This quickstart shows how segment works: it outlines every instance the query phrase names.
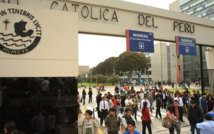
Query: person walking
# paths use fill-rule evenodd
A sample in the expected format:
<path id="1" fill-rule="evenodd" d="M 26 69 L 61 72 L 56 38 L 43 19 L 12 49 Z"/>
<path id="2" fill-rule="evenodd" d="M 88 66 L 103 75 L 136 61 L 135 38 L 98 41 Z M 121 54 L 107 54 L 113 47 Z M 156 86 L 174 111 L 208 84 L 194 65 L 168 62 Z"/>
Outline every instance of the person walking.
<path id="1" fill-rule="evenodd" d="M 142 130 L 142 134 L 146 134 L 146 126 L 148 128 L 149 134 L 152 134 L 151 124 L 152 122 L 149 111 L 149 108 L 147 108 L 147 102 L 145 102 L 143 103 L 142 114 L 142 123 L 143 129 Z"/>
<path id="2" fill-rule="evenodd" d="M 82 99 L 83 105 L 85 105 L 86 93 L 85 89 L 83 89 L 82 94 Z"/>
<path id="3" fill-rule="evenodd" d="M 190 102 L 190 106 L 188 112 L 189 110 L 188 115 L 188 119 L 190 123 L 191 133 L 191 134 L 195 134 L 195 128 L 197 133 L 198 134 L 200 134 L 200 131 L 197 127 L 196 129 L 196 124 L 199 123 L 201 123 L 203 120 L 203 115 L 201 109 L 197 106 L 197 102 L 194 100 L 193 100 Z"/>
<path id="4" fill-rule="evenodd" d="M 169 134 L 174 134 L 174 133 L 175 128 L 178 134 L 179 129 L 178 128 L 178 122 L 179 122 L 176 116 L 174 115 L 173 110 L 173 106 L 168 106 L 167 109 L 166 117 L 172 121 L 172 125 L 169 129 Z"/>
<path id="5" fill-rule="evenodd" d="M 174 100 L 177 100 L 179 105 L 179 109 L 180 107 L 182 110 L 182 114 L 183 116 L 183 99 L 181 98 L 181 94 L 179 93 L 180 94 L 176 94 L 176 96 Z M 183 117 L 182 115 L 179 120 L 183 122 L 185 121 L 183 121 Z"/>
<path id="6" fill-rule="evenodd" d="M 213 110 L 214 104 L 214 99 L 210 93 L 207 97 L 208 111 L 209 112 Z"/>
<path id="7" fill-rule="evenodd" d="M 89 103 L 92 103 L 92 94 L 93 96 L 92 90 L 93 89 L 89 88 L 89 93 L 88 91 L 89 99 Z"/>
<path id="8" fill-rule="evenodd" d="M 133 102 L 130 96 L 128 95 L 126 100 L 125 101 L 125 107 L 131 109 L 132 111 L 133 107 Z"/>
<path id="9" fill-rule="evenodd" d="M 133 102 L 133 109 L 132 114 L 135 118 L 135 120 L 137 120 L 137 116 L 138 106 L 138 96 L 136 95 L 134 95 Z"/>
<path id="10" fill-rule="evenodd" d="M 162 104 L 162 100 L 159 95 L 157 95 L 156 102 L 156 118 L 158 118 L 158 114 L 160 118 L 162 118 L 160 110 Z"/>
<path id="11" fill-rule="evenodd" d="M 173 106 L 174 99 L 173 94 L 173 92 L 169 92 L 168 101 L 168 106 Z"/>
<path id="12" fill-rule="evenodd" d="M 121 119 L 121 124 L 122 134 L 126 131 L 128 130 L 128 122 L 133 121 L 135 122 L 135 120 L 133 116 L 132 117 L 132 113 L 131 109 L 127 108 L 125 110 L 125 114 Z"/>
<path id="13" fill-rule="evenodd" d="M 136 129 L 136 125 L 134 124 L 137 124 L 133 121 L 129 121 L 127 124 L 128 126 L 128 130 L 123 134 L 139 134 L 141 133 L 135 130 Z"/>
<path id="14" fill-rule="evenodd" d="M 173 112 L 174 114 L 177 118 L 179 122 L 178 123 L 178 127 L 177 134 L 180 134 L 181 130 L 181 120 L 183 115 L 183 111 L 182 107 L 179 106 L 179 104 L 178 100 L 176 100 L 174 101 Z"/>
<path id="15" fill-rule="evenodd" d="M 145 99 L 141 100 L 141 110 L 143 107 L 143 103 L 146 102 L 147 102 L 147 107 L 150 108 L 150 103 L 148 99 L 146 98 L 148 98 L 148 94 L 144 94 L 144 98 Z"/>
<path id="16" fill-rule="evenodd" d="M 199 99 L 199 105 L 201 109 L 203 114 L 207 113 L 208 111 L 208 106 L 206 97 L 206 93 L 202 93 L 202 95 Z"/>
<path id="17" fill-rule="evenodd" d="M 97 105 L 96 109 L 98 112 L 97 113 L 99 118 L 101 118 L 101 113 L 99 109 L 100 102 L 102 101 L 102 95 L 99 90 L 98 93 L 96 97 L 96 101 Z"/>
<path id="18" fill-rule="evenodd" d="M 167 99 L 167 95 L 165 91 L 162 91 L 162 109 L 166 109 Z"/>
<path id="19" fill-rule="evenodd" d="M 111 101 L 113 105 L 114 109 L 115 107 L 115 110 L 118 105 L 118 100 L 114 97 L 116 96 L 112 96 Z"/>
<path id="20" fill-rule="evenodd" d="M 98 130 L 99 126 L 96 120 L 92 119 L 92 114 L 93 114 L 91 110 L 86 110 L 85 114 L 85 118 L 78 119 L 78 134 L 99 134 Z"/>
<path id="21" fill-rule="evenodd" d="M 154 93 L 154 92 L 150 90 L 148 99 L 150 104 L 150 107 L 149 107 L 152 114 L 153 107 Z"/>
<path id="22" fill-rule="evenodd" d="M 107 129 L 108 134 L 118 134 L 118 132 L 120 128 L 120 126 L 121 120 L 119 116 L 117 116 L 116 111 L 116 109 L 115 108 L 111 108 L 110 111 L 109 115 L 107 116 L 105 121 L 105 125 Z"/>
<path id="23" fill-rule="evenodd" d="M 201 123 L 197 123 L 196 126 L 199 130 L 200 129 L 201 134 L 213 134 L 214 132 L 214 121 L 212 120 L 212 116 L 209 114 L 207 113 L 204 115 L 205 121 Z"/>
<path id="24" fill-rule="evenodd" d="M 109 106 L 107 101 L 106 100 L 105 95 L 102 99 L 102 101 L 100 102 L 99 109 L 101 114 L 100 123 L 101 127 L 103 123 L 103 120 L 105 120 L 107 115 L 108 115 L 109 110 Z"/>

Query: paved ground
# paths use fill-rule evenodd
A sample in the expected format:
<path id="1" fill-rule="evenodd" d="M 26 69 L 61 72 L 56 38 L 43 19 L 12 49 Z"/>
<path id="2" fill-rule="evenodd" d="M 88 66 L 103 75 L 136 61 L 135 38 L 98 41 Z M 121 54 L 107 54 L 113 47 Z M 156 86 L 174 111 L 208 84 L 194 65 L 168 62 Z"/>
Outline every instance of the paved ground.
<path id="1" fill-rule="evenodd" d="M 168 129 L 162 127 L 162 120 L 160 119 L 155 118 L 155 109 L 152 114 L 151 112 L 152 125 L 151 123 L 152 131 L 152 133 L 155 134 L 169 134 Z M 93 93 L 93 96 L 92 103 L 88 104 L 88 95 L 86 98 L 86 105 L 81 105 L 81 110 L 84 111 L 87 109 L 94 110 L 96 109 L 96 99 L 97 91 L 96 89 L 92 89 Z M 189 123 L 186 117 L 184 117 L 184 121 L 181 126 L 181 134 L 190 134 L 190 128 Z M 137 116 L 137 122 L 136 129 L 141 132 L 142 132 L 142 126 L 141 113 L 142 112 L 138 111 Z M 102 134 L 107 134 L 107 132 L 105 126 L 100 126 L 99 133 Z M 112 92 L 110 93 L 114 94 L 114 87 L 106 87 L 106 91 L 102 92 L 103 94 L 107 92 Z M 166 110 L 161 109 L 162 118 L 163 117 L 166 115 Z M 95 110 L 95 119 L 97 119 L 99 123 L 99 120 L 97 113 Z M 81 96 L 82 90 L 82 88 L 79 88 L 78 90 Z M 140 90 L 140 87 L 136 87 L 136 91 Z M 88 89 L 86 89 L 86 92 L 88 92 Z M 121 134 L 121 133 L 122 132 L 118 133 Z M 122 116 L 121 114 L 120 116 Z M 148 131 L 147 132 L 148 134 Z"/>

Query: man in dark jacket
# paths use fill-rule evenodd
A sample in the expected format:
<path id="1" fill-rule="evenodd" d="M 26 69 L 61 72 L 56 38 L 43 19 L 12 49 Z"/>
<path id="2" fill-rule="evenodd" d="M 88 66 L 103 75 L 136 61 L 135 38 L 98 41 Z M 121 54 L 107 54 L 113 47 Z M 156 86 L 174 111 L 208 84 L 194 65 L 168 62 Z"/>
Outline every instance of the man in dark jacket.
<path id="1" fill-rule="evenodd" d="M 191 134 L 194 134 L 195 132 L 195 128 L 197 133 L 198 134 L 200 134 L 200 128 L 199 130 L 196 126 L 197 123 L 199 123 L 203 121 L 203 115 L 201 109 L 197 106 L 195 105 L 197 105 L 195 100 L 193 100 L 190 102 L 190 106 L 188 112 L 189 110 L 188 115 L 188 119 L 190 123 L 191 130 Z"/>
<path id="2" fill-rule="evenodd" d="M 110 112 L 105 121 L 105 125 L 107 129 L 108 134 L 118 134 L 118 133 L 120 126 L 121 120 L 119 116 L 117 116 L 116 111 L 116 109 L 112 108 L 111 107 Z"/>
<path id="3" fill-rule="evenodd" d="M 162 104 L 161 93 L 160 95 L 158 91 L 158 94 L 156 96 L 156 118 L 158 118 L 158 114 L 160 118 L 162 118 L 160 110 Z"/>
<path id="4" fill-rule="evenodd" d="M 174 114 L 177 118 L 179 122 L 178 125 L 178 129 L 177 134 L 180 134 L 181 130 L 180 131 L 181 127 L 181 122 L 183 114 L 183 110 L 182 107 L 179 107 L 179 103 L 178 100 L 176 100 L 174 101 L 173 112 Z"/>

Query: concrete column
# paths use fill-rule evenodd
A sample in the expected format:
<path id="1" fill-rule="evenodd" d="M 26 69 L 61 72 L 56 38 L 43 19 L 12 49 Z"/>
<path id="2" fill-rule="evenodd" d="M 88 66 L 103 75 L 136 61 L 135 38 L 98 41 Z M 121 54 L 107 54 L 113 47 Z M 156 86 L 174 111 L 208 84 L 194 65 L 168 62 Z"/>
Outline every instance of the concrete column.
<path id="1" fill-rule="evenodd" d="M 209 78 L 209 82 L 212 95 L 214 95 L 214 61 L 213 63 L 214 55 L 214 47 L 207 47 L 205 51 L 206 51 L 205 54 L 206 54 L 207 66 Z"/>

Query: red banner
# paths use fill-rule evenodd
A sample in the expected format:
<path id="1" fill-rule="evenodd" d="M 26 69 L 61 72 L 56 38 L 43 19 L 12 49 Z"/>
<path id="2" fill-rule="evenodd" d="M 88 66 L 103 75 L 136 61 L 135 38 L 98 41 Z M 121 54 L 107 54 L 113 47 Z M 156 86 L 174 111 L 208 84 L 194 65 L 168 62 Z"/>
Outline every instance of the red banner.
<path id="1" fill-rule="evenodd" d="M 180 81 L 180 67 L 178 63 L 177 65 L 177 83 L 181 82 Z"/>

